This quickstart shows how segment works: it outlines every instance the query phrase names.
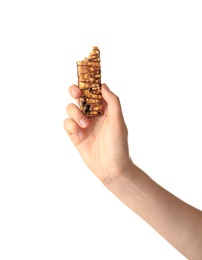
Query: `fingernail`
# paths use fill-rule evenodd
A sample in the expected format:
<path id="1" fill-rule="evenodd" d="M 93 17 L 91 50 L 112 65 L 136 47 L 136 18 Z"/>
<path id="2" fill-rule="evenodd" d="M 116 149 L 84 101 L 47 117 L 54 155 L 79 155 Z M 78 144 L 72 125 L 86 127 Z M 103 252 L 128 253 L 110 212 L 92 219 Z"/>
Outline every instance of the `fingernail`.
<path id="1" fill-rule="evenodd" d="M 83 139 L 83 132 L 81 131 L 79 131 L 78 135 L 80 139 Z"/>
<path id="2" fill-rule="evenodd" d="M 86 127 L 88 123 L 88 122 L 85 118 L 81 118 L 80 121 L 81 128 L 82 127 Z"/>
<path id="3" fill-rule="evenodd" d="M 80 94 L 79 90 L 77 89 L 72 89 L 71 93 L 73 97 L 78 98 L 78 97 Z"/>

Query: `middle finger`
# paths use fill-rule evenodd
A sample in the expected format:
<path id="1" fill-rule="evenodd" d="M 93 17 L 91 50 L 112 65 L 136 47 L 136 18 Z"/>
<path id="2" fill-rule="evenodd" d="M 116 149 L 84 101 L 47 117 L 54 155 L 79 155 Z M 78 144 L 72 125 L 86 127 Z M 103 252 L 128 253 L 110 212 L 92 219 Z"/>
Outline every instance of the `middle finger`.
<path id="1" fill-rule="evenodd" d="M 70 104 L 66 107 L 66 111 L 69 117 L 73 119 L 78 124 L 83 128 L 84 128 L 88 127 L 89 123 L 89 121 L 81 111 L 75 104 L 72 103 Z"/>

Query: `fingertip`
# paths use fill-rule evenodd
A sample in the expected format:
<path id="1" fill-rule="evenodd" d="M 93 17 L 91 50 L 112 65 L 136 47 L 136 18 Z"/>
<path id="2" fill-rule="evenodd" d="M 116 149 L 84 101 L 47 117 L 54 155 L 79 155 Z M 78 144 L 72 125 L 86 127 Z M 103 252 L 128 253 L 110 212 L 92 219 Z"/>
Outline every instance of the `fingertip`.
<path id="1" fill-rule="evenodd" d="M 108 96 L 110 91 L 108 87 L 104 82 L 102 85 L 102 90 L 101 88 L 102 95 L 105 101 L 107 102 L 107 98 L 108 100 L 107 96 Z"/>
<path id="2" fill-rule="evenodd" d="M 102 94 L 103 98 L 107 104 L 108 108 L 108 111 L 110 115 L 116 116 L 120 117 L 120 116 L 122 113 L 122 111 L 119 97 L 110 90 L 106 84 L 102 84 Z"/>
<path id="3" fill-rule="evenodd" d="M 87 118 L 86 117 L 82 117 L 79 121 L 80 126 L 83 128 L 87 128 L 89 124 L 89 122 Z"/>
<path id="4" fill-rule="evenodd" d="M 78 134 L 79 138 L 82 139 L 84 138 L 84 134 L 83 131 L 79 131 Z"/>
<path id="5" fill-rule="evenodd" d="M 109 87 L 104 83 L 103 82 L 102 87 L 103 89 L 109 91 Z"/>
<path id="6" fill-rule="evenodd" d="M 72 97 L 76 99 L 80 97 L 81 93 L 81 92 L 77 85 L 74 84 L 69 87 L 69 92 Z"/>
<path id="7" fill-rule="evenodd" d="M 107 103 L 113 99 L 118 98 L 109 88 L 105 83 L 103 84 L 102 85 L 102 95 L 104 99 Z"/>

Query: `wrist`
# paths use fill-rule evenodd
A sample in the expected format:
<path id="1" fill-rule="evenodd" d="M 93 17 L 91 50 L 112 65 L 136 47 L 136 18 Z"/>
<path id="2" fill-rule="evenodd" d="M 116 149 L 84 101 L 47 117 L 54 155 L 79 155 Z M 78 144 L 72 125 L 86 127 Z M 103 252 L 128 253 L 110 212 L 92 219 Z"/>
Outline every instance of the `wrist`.
<path id="1" fill-rule="evenodd" d="M 152 195 L 154 187 L 156 185 L 152 179 L 143 171 L 139 168 L 133 163 L 132 162 L 125 172 L 116 178 L 115 178 L 110 182 L 105 185 L 108 190 L 110 191 L 120 200 L 127 206 L 132 210 L 139 215 L 144 218 L 144 213 L 146 208 L 147 209 L 148 207 L 150 202 L 150 198 Z"/>
<path id="2" fill-rule="evenodd" d="M 131 181 L 135 176 L 138 170 L 138 167 L 133 163 L 131 159 L 130 158 L 129 164 L 128 162 L 127 167 L 124 167 L 124 170 L 120 170 L 112 174 L 109 174 L 107 178 L 103 181 L 103 183 L 106 187 L 108 189 L 112 191 L 115 189 L 123 188 L 126 185 L 131 182 Z"/>

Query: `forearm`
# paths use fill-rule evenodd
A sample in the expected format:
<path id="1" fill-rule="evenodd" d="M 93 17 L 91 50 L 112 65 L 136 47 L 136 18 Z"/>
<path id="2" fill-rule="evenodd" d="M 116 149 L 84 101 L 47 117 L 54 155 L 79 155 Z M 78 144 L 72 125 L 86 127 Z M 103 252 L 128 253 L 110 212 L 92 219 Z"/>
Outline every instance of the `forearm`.
<path id="1" fill-rule="evenodd" d="M 118 198 L 152 227 L 172 245 L 186 257 L 191 260 L 195 260 L 202 259 L 202 212 L 184 202 L 163 188 L 155 182 L 146 174 L 140 169 L 134 165 L 133 165 L 128 172 L 106 187 Z"/>

